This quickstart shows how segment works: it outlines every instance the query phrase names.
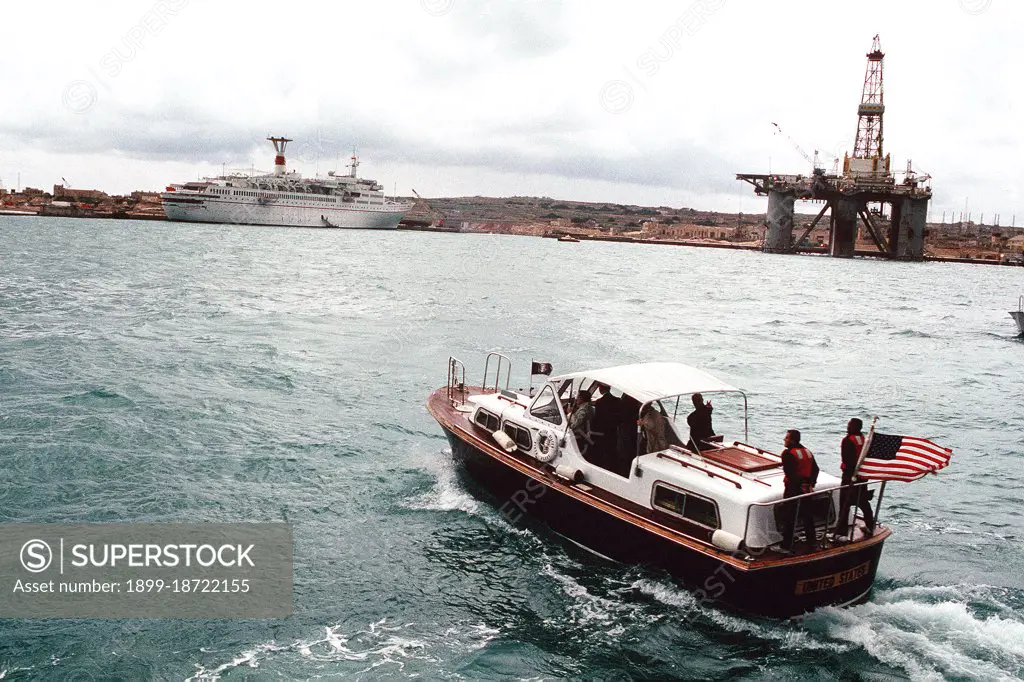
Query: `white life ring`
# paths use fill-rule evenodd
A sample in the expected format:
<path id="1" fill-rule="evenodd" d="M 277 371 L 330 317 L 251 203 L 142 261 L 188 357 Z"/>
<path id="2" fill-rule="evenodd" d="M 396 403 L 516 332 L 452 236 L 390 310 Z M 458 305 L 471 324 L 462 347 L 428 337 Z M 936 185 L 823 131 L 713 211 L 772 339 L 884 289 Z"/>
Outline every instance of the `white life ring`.
<path id="1" fill-rule="evenodd" d="M 538 434 L 536 452 L 537 450 L 536 459 L 543 463 L 547 463 L 553 460 L 558 454 L 557 440 L 555 435 L 550 429 L 542 429 Z"/>

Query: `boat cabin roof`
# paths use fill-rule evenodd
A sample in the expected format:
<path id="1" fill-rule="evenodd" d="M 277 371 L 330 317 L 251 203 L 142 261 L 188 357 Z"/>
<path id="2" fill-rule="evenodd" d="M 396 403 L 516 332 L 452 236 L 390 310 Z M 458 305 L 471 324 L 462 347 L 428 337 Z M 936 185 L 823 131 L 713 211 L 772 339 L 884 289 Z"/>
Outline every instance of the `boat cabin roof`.
<path id="1" fill-rule="evenodd" d="M 603 383 L 644 403 L 694 393 L 741 392 L 738 388 L 724 382 L 699 369 L 679 363 L 669 362 L 652 362 L 618 366 L 572 373 L 551 378 L 551 382 L 560 382 L 566 379 L 586 378 Z"/>

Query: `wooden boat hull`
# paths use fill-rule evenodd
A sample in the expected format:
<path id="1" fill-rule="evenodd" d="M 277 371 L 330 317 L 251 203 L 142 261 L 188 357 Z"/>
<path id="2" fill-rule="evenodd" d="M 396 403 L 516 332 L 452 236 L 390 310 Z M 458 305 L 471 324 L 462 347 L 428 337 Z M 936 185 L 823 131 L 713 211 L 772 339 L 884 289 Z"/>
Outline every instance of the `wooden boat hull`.
<path id="1" fill-rule="evenodd" d="M 450 443 L 455 458 L 478 484 L 498 499 L 500 512 L 513 523 L 526 514 L 542 521 L 554 531 L 600 555 L 625 563 L 652 564 L 666 569 L 692 591 L 698 602 L 719 605 L 753 616 L 775 618 L 795 617 L 823 606 L 852 604 L 867 599 L 876 573 L 884 541 L 891 531 L 880 528 L 871 539 L 814 554 L 767 560 L 745 561 L 745 553 L 729 555 L 714 548 L 699 552 L 692 544 L 650 530 L 641 519 L 612 513 L 586 501 L 563 482 L 538 471 L 527 471 L 472 443 L 436 413 Z"/>

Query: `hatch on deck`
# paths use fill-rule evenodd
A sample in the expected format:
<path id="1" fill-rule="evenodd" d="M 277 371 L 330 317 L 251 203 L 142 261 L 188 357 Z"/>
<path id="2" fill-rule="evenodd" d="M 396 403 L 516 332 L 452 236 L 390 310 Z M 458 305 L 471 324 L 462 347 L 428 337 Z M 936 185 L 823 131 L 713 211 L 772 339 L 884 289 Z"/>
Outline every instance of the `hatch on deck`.
<path id="1" fill-rule="evenodd" d="M 704 450 L 699 453 L 702 458 L 746 473 L 763 471 L 779 467 L 780 462 L 763 455 L 743 450 L 736 447 L 724 447 L 715 449 Z"/>

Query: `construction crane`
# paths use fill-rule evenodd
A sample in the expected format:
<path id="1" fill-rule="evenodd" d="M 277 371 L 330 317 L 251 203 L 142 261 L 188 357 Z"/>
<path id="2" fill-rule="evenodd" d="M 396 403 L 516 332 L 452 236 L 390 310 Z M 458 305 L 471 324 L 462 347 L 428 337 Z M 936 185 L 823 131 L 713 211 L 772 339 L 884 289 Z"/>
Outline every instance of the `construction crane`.
<path id="1" fill-rule="evenodd" d="M 908 158 L 906 170 L 904 177 L 904 184 L 908 185 L 919 186 L 926 183 L 931 180 L 932 176 L 926 172 L 920 173 L 914 170 L 912 166 L 912 161 Z"/>
<path id="2" fill-rule="evenodd" d="M 815 149 L 813 157 L 806 152 L 794 139 L 784 132 L 776 122 L 771 122 L 771 125 L 775 127 L 778 134 L 782 135 L 790 144 L 806 161 L 812 165 L 812 170 L 813 174 L 818 175 L 824 174 L 824 169 L 819 166 L 819 152 Z"/>
<path id="3" fill-rule="evenodd" d="M 410 189 L 416 198 L 424 203 L 429 211 L 439 216 L 438 227 L 445 227 L 446 217 L 444 213 L 436 209 L 426 200 L 413 188 Z"/>

